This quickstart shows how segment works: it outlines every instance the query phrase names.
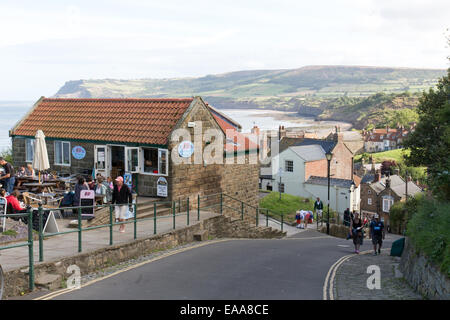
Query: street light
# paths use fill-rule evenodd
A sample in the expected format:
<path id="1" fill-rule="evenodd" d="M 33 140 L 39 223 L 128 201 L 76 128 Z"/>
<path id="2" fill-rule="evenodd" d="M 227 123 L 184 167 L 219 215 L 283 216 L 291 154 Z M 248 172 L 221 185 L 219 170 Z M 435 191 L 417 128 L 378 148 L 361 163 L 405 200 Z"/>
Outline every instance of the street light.
<path id="1" fill-rule="evenodd" d="M 328 186 L 328 203 L 327 208 L 327 233 L 329 236 L 329 215 L 330 197 L 330 163 L 332 158 L 332 154 L 329 150 L 326 154 L 327 164 L 328 164 L 327 168 Z"/>

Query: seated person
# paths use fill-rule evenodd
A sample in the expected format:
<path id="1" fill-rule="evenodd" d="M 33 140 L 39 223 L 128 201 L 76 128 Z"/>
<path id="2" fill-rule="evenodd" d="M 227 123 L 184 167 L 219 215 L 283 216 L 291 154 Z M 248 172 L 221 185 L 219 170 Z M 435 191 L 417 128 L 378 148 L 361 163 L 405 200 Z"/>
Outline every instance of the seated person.
<path id="1" fill-rule="evenodd" d="M 18 199 L 19 195 L 20 197 L 20 193 L 16 188 L 10 195 L 6 197 L 8 204 L 11 204 L 11 208 L 12 207 L 14 212 L 24 212 L 26 211 L 26 207 L 21 204 Z"/>
<path id="2" fill-rule="evenodd" d="M 27 167 L 25 169 L 25 175 L 30 177 L 34 177 L 35 176 L 35 172 L 32 166 L 32 164 L 27 164 Z"/>
<path id="3" fill-rule="evenodd" d="M 21 177 L 26 176 L 26 171 L 24 166 L 21 166 L 17 172 L 16 175 L 17 177 Z"/>

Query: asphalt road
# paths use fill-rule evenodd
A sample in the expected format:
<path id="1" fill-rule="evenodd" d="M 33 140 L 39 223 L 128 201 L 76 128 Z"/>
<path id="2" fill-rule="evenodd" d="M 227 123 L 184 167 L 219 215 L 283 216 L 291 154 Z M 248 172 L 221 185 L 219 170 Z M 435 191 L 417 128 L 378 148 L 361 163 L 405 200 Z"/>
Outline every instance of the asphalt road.
<path id="1" fill-rule="evenodd" d="M 353 245 L 351 241 L 327 236 L 318 232 L 309 230 L 288 238 L 278 239 L 233 240 L 215 243 L 181 252 L 121 273 L 81 288 L 55 297 L 54 299 L 84 299 L 91 300 L 112 299 L 129 300 L 150 299 L 177 300 L 181 299 L 204 300 L 276 300 L 305 299 L 322 300 L 324 280 L 330 268 L 339 258 L 352 253 Z M 388 248 L 398 236 L 388 235 L 384 247 Z M 365 240 L 361 250 L 371 250 L 371 240 Z"/>

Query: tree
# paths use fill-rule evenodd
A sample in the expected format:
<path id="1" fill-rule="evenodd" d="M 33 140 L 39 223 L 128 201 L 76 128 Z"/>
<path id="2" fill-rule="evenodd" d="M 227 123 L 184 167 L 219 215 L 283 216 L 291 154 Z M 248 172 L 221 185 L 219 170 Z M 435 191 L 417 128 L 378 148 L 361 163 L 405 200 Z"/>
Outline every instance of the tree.
<path id="1" fill-rule="evenodd" d="M 428 182 L 433 193 L 437 196 L 448 201 L 450 200 L 450 79 L 450 68 L 446 76 L 442 77 L 438 82 L 436 90 L 431 89 L 427 92 L 423 93 L 418 107 L 419 119 L 415 131 L 411 133 L 404 143 L 405 147 L 410 149 L 410 155 L 405 157 L 405 161 L 408 166 L 426 166 L 428 169 Z"/>

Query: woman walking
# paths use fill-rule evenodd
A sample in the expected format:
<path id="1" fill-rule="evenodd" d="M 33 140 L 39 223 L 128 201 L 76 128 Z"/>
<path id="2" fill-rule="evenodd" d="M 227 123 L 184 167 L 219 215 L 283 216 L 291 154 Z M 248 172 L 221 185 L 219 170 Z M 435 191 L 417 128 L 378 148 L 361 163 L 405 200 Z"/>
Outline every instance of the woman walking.
<path id="1" fill-rule="evenodd" d="M 350 229 L 350 233 L 353 239 L 353 242 L 355 246 L 355 254 L 359 254 L 360 247 L 362 243 L 363 234 L 362 231 L 363 224 L 359 216 L 359 214 L 355 214 L 354 218 L 351 222 Z"/>

